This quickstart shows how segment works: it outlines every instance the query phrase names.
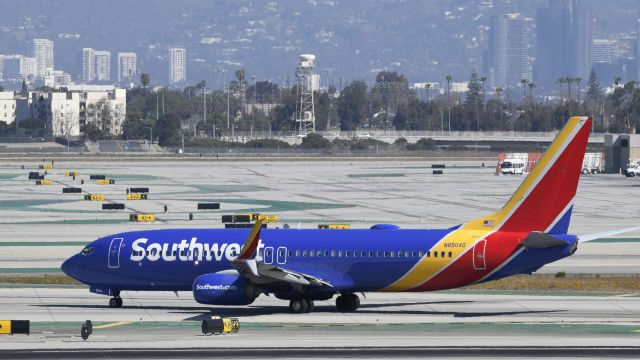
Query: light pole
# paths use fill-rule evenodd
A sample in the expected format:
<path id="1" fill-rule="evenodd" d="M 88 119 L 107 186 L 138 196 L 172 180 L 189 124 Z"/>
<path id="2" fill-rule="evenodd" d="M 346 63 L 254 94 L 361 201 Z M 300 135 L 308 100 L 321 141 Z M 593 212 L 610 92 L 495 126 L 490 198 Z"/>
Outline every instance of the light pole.
<path id="1" fill-rule="evenodd" d="M 145 126 L 145 129 L 149 129 L 150 133 L 150 148 L 153 143 L 153 128 L 148 126 Z"/>
<path id="2" fill-rule="evenodd" d="M 223 74 L 223 78 L 224 88 L 226 89 L 227 97 L 227 136 L 228 136 L 230 128 L 230 101 L 229 86 L 226 80 L 227 69 L 218 69 L 217 72 Z"/>
<path id="3" fill-rule="evenodd" d="M 254 75 L 253 74 L 252 78 L 254 89 L 254 95 L 252 101 L 252 115 L 251 134 L 251 138 L 253 138 L 253 131 L 255 124 L 256 117 L 256 113 L 257 93 L 257 85 L 256 76 Z"/>
<path id="4" fill-rule="evenodd" d="M 450 83 L 452 79 L 452 77 L 451 75 L 447 75 L 446 77 L 447 85 L 447 94 L 448 114 L 448 128 L 449 134 L 451 131 L 451 112 L 450 93 Z"/>

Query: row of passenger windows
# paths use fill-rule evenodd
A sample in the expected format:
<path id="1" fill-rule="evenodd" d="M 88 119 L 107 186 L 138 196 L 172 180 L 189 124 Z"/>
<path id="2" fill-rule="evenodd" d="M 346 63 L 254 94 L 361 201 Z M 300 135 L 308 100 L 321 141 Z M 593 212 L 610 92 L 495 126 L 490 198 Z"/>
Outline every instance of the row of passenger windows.
<path id="1" fill-rule="evenodd" d="M 287 257 L 330 257 L 377 258 L 413 258 L 417 257 L 421 258 L 426 254 L 426 257 L 452 257 L 453 255 L 451 251 L 447 252 L 443 251 L 439 252 L 435 251 L 429 251 L 425 252 L 421 251 L 379 251 L 336 250 L 295 250 L 295 252 L 291 250 L 287 250 Z M 278 255 L 282 257 L 284 255 L 285 250 L 279 248 Z M 264 256 L 265 250 L 261 249 L 260 252 L 260 256 Z M 271 250 L 266 250 L 267 255 L 272 256 L 268 253 Z"/>
<path id="2" fill-rule="evenodd" d="M 343 257 L 364 258 L 421 258 L 426 255 L 426 257 L 442 258 L 447 257 L 451 258 L 453 255 L 451 251 L 447 252 L 443 251 L 427 251 L 426 253 L 422 251 L 382 251 L 328 250 L 294 250 L 296 251 L 288 250 L 286 253 L 288 257 L 326 257 L 339 258 Z M 149 255 L 154 256 L 161 253 L 155 249 L 148 251 L 134 251 L 133 256 Z M 185 256 L 190 257 L 193 252 L 186 250 L 180 251 L 180 256 Z M 173 252 L 168 251 L 165 256 L 178 256 L 178 251 L 174 250 Z M 285 256 L 285 249 L 278 249 L 278 256 L 282 257 Z M 266 249 L 267 256 L 273 256 L 272 249 Z M 265 257 L 265 250 L 261 249 L 259 255 Z M 234 249 L 230 255 L 234 256 L 238 255 Z M 197 257 L 200 253 L 194 250 L 193 255 Z M 223 252 L 219 250 L 217 256 L 221 257 Z M 203 256 L 207 256 L 209 252 L 203 251 Z M 215 252 L 211 251 L 209 255 L 216 256 Z"/>

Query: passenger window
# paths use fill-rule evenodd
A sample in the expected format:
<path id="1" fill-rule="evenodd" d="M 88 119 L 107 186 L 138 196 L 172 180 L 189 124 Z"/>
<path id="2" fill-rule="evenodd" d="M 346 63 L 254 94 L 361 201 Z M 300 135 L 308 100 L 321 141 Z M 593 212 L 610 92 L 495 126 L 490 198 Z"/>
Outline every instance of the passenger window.
<path id="1" fill-rule="evenodd" d="M 350 256 L 350 252 L 348 249 L 345 253 L 345 256 L 348 257 Z"/>
<path id="2" fill-rule="evenodd" d="M 434 257 L 438 257 L 438 252 L 436 251 L 434 251 L 433 255 Z"/>
<path id="3" fill-rule="evenodd" d="M 422 258 L 424 254 L 422 253 L 424 252 L 420 251 L 419 250 L 418 255 L 421 259 Z"/>
<path id="4" fill-rule="evenodd" d="M 403 252 L 402 251 L 398 251 L 397 254 L 397 255 L 399 258 L 403 256 Z"/>
<path id="5" fill-rule="evenodd" d="M 405 251 L 405 257 L 410 257 L 410 252 L 409 251 Z M 415 252 L 414 255 L 415 257 Z"/>
<path id="6" fill-rule="evenodd" d="M 303 250 L 303 254 L 302 252 L 303 255 L 301 256 L 306 257 L 307 255 L 307 250 Z"/>
<path id="7" fill-rule="evenodd" d="M 315 252 L 314 251 L 310 251 L 309 253 L 310 257 L 315 257 Z"/>
<path id="8" fill-rule="evenodd" d="M 342 257 L 342 253 L 343 254 L 341 250 L 339 250 L 338 253 L 338 257 Z"/>
<path id="9" fill-rule="evenodd" d="M 325 257 L 328 257 L 329 255 L 329 251 L 325 251 L 324 254 Z"/>
<path id="10" fill-rule="evenodd" d="M 288 256 L 292 256 L 292 252 L 290 249 L 288 252 Z"/>
<path id="11" fill-rule="evenodd" d="M 380 251 L 376 251 L 376 257 L 379 258 L 380 256 Z"/>
<path id="12" fill-rule="evenodd" d="M 448 252 L 448 257 L 452 257 L 452 252 Z"/>
<path id="13" fill-rule="evenodd" d="M 372 254 L 373 256 L 373 251 L 369 251 L 369 258 L 373 257 Z"/>
<path id="14" fill-rule="evenodd" d="M 356 258 L 358 257 L 358 251 L 353 251 L 353 257 Z"/>
<path id="15" fill-rule="evenodd" d="M 300 250 L 296 250 L 295 255 L 297 257 L 301 256 L 300 255 Z"/>
<path id="16" fill-rule="evenodd" d="M 365 251 L 361 251 L 361 257 L 365 257 L 366 256 L 366 252 Z"/>
<path id="17" fill-rule="evenodd" d="M 445 257 L 445 252 L 443 251 L 441 251 L 441 257 Z"/>
<path id="18" fill-rule="evenodd" d="M 395 252 L 391 251 L 390 253 L 390 257 L 393 258 L 395 257 Z"/>
<path id="19" fill-rule="evenodd" d="M 384 251 L 383 256 L 386 258 L 388 254 L 388 252 L 386 251 Z"/>
<path id="20" fill-rule="evenodd" d="M 321 257 L 322 255 L 322 251 L 318 250 L 317 253 L 317 257 Z"/>
<path id="21" fill-rule="evenodd" d="M 331 252 L 331 257 L 335 257 L 336 256 L 336 252 L 337 251 L 333 250 Z"/>

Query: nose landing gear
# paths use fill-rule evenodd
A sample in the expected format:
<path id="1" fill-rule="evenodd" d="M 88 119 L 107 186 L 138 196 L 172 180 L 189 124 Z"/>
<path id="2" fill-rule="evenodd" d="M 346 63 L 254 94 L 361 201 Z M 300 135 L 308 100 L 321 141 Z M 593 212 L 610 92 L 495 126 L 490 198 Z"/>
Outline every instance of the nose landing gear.
<path id="1" fill-rule="evenodd" d="M 121 297 L 120 296 L 120 291 L 114 291 L 113 293 L 114 297 L 109 300 L 109 307 L 112 308 L 121 308 L 123 304 L 123 301 Z"/>

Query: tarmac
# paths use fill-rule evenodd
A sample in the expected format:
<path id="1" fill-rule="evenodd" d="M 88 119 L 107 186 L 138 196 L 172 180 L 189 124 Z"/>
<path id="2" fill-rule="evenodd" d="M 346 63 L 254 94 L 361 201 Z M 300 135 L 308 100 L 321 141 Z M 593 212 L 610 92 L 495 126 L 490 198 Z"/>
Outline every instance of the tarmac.
<path id="1" fill-rule="evenodd" d="M 74 286 L 38 286 L 0 284 L 0 318 L 31 319 L 33 333 L 29 336 L 0 337 L 0 349 L 12 349 L 11 358 L 31 357 L 64 358 L 74 357 L 151 358 L 170 356 L 179 348 L 181 357 L 422 357 L 426 355 L 453 358 L 483 357 L 488 358 L 593 356 L 640 356 L 640 294 L 490 292 L 463 290 L 418 294 L 366 294 L 357 313 L 336 313 L 333 301 L 319 302 L 313 314 L 288 315 L 285 301 L 262 297 L 249 307 L 212 309 L 195 303 L 189 293 L 123 293 L 125 308 L 108 309 L 107 298 L 89 293 L 86 288 Z M 270 226 L 316 227 L 318 223 L 349 223 L 354 228 L 366 228 L 376 223 L 393 223 L 405 228 L 447 228 L 500 208 L 524 178 L 520 176 L 496 176 L 493 162 L 447 160 L 443 175 L 433 175 L 430 160 L 380 160 L 236 161 L 145 161 L 116 158 L 111 161 L 56 161 L 47 178 L 57 181 L 54 185 L 37 186 L 25 175 L 36 170 L 41 161 L 0 161 L 0 274 L 58 273 L 61 262 L 95 238 L 120 231 L 180 227 L 221 227 L 221 214 L 257 212 L 279 215 L 281 222 Z M 582 175 L 569 232 L 585 234 L 638 225 L 640 180 L 616 175 Z M 640 274 L 640 231 L 581 245 L 574 256 L 543 267 L 541 273 Z M 199 321 L 212 314 L 238 317 L 243 325 L 238 335 L 202 336 Z M 99 202 L 85 201 L 82 194 L 61 194 L 63 185 L 82 187 L 84 193 L 101 193 L 114 202 L 125 202 L 127 211 L 101 211 Z M 149 200 L 125 201 L 127 187 L 150 187 Z M 152 223 L 129 223 L 129 214 L 137 211 L 155 213 L 159 221 Z M 79 338 L 80 325 L 89 318 L 99 327 L 86 343 Z M 100 185 L 88 180 L 88 174 L 104 174 L 116 180 L 116 185 Z M 221 202 L 221 211 L 197 211 L 197 202 Z M 65 171 L 80 171 L 80 177 L 73 179 L 63 175 Z"/>

